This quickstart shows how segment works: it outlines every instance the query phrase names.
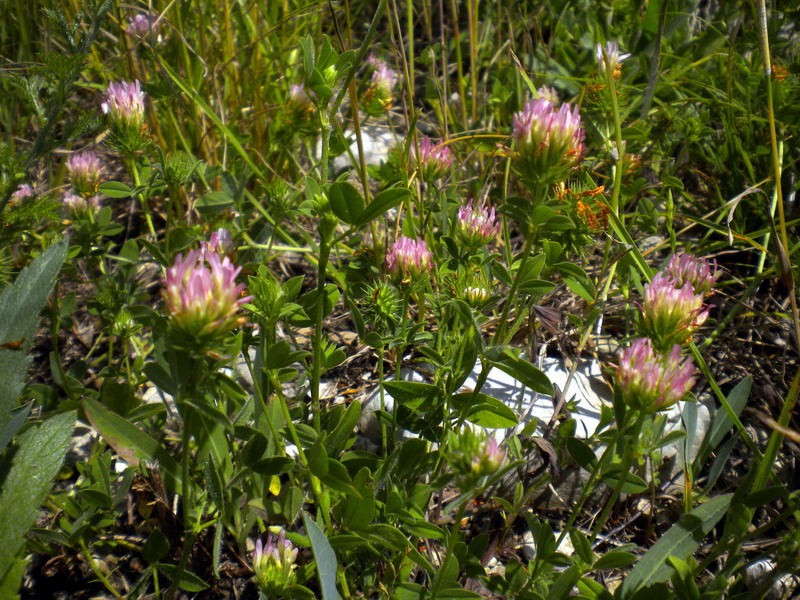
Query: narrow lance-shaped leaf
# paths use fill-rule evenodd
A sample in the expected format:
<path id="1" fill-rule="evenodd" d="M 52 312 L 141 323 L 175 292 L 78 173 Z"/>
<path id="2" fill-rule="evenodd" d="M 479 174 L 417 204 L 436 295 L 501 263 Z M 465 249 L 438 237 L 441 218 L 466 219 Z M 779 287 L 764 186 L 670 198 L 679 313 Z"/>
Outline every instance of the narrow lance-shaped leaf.
<path id="1" fill-rule="evenodd" d="M 322 593 L 323 600 L 342 600 L 336 587 L 336 580 L 337 562 L 335 554 L 325 534 L 307 513 L 303 512 L 302 516 L 312 547 L 313 552 L 317 567 L 318 576 Z"/>
<path id="2" fill-rule="evenodd" d="M 15 282 L 0 293 L 0 344 L 12 344 L 0 350 L 0 432 L 4 432 L 12 416 L 11 411 L 15 406 L 24 384 L 24 379 L 31 361 L 27 354 L 38 323 L 38 317 L 51 291 L 64 259 L 68 243 L 64 240 L 50 247 L 19 274 Z"/>
<path id="3" fill-rule="evenodd" d="M 31 428 L 17 438 L 18 449 L 11 460 L 11 465 L 3 482 L 0 494 L 0 575 L 0 588 L 6 587 L 2 584 L 14 565 L 16 556 L 22 548 L 25 534 L 34 523 L 41 505 L 61 465 L 69 445 L 76 419 L 75 411 L 52 417 L 39 426 Z"/>

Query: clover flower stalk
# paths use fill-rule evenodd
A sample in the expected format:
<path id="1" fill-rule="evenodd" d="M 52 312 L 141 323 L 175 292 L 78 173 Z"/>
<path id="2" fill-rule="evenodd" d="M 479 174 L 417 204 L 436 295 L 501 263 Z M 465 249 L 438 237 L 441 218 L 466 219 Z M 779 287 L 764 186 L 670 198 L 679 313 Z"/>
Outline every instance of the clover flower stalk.
<path id="1" fill-rule="evenodd" d="M 417 157 L 417 149 L 415 144 L 411 144 L 409 152 L 409 166 L 413 169 L 417 169 L 420 177 L 424 182 L 430 184 L 444 176 L 453 164 L 454 158 L 449 147 L 442 144 L 435 144 L 428 136 L 424 136 L 418 143 L 419 149 L 419 157 Z"/>
<path id="2" fill-rule="evenodd" d="M 260 538 L 256 541 L 253 556 L 253 566 L 256 582 L 260 590 L 270 598 L 283 593 L 295 582 L 295 562 L 299 551 L 285 537 L 285 533 L 282 529 L 277 537 L 269 533 L 265 544 Z"/>
<path id="3" fill-rule="evenodd" d="M 252 300 L 251 296 L 243 297 L 245 286 L 235 282 L 242 267 L 235 267 L 229 259 L 213 252 L 205 253 L 201 250 L 190 251 L 184 258 L 180 253 L 176 256 L 173 266 L 168 268 L 164 280 L 164 296 L 170 316 L 170 322 L 177 331 L 189 337 L 193 343 L 203 346 L 217 341 L 229 331 L 245 322 L 246 318 L 238 313 L 241 305 Z"/>
<path id="4" fill-rule="evenodd" d="M 433 257 L 424 240 L 415 240 L 401 235 L 387 252 L 386 259 L 388 271 L 396 284 L 401 285 L 415 287 L 421 286 L 430 279 L 430 271 L 434 266 Z"/>
<path id="5" fill-rule="evenodd" d="M 665 268 L 666 273 L 677 288 L 689 283 L 696 294 L 705 294 L 711 291 L 720 275 L 716 262 L 710 263 L 705 259 L 686 253 L 677 253 L 670 257 Z"/>
<path id="6" fill-rule="evenodd" d="M 66 161 L 66 166 L 71 184 L 78 194 L 88 198 L 95 195 L 100 184 L 102 168 L 100 160 L 94 152 L 90 151 L 72 154 Z"/>
<path id="7" fill-rule="evenodd" d="M 681 353 L 679 345 L 673 345 L 668 354 L 660 354 L 654 351 L 651 341 L 646 338 L 640 338 L 633 341 L 631 345 L 621 351 L 615 377 L 623 401 L 632 408 L 649 413 L 664 410 L 682 400 L 695 384 L 695 376 L 696 370 L 690 358 L 681 361 Z"/>
<path id="8" fill-rule="evenodd" d="M 515 168 L 525 180 L 538 184 L 551 184 L 563 181 L 580 163 L 585 152 L 583 141 L 585 134 L 581 127 L 581 120 L 577 106 L 573 107 L 568 104 L 563 104 L 557 109 L 555 103 L 543 97 L 531 100 L 524 105 L 522 110 L 514 115 L 512 136 L 514 147 L 514 158 Z"/>
<path id="9" fill-rule="evenodd" d="M 621 63 L 632 55 L 628 53 L 620 53 L 619 45 L 614 41 L 608 41 L 603 47 L 599 42 L 596 46 L 595 53 L 599 70 L 601 74 L 611 73 L 614 79 L 619 79 L 621 72 Z"/>
<path id="10" fill-rule="evenodd" d="M 456 223 L 456 234 L 463 243 L 471 248 L 477 248 L 490 242 L 499 235 L 501 225 L 496 216 L 495 207 L 490 208 L 480 205 L 474 205 L 471 199 L 466 205 L 459 208 Z"/>
<path id="11" fill-rule="evenodd" d="M 703 304 L 703 295 L 696 293 L 689 282 L 678 288 L 669 275 L 662 272 L 655 275 L 651 281 L 644 287 L 643 302 L 640 308 L 643 332 L 656 342 L 658 348 L 665 349 L 675 344 L 683 344 L 707 319 L 711 308 Z"/>

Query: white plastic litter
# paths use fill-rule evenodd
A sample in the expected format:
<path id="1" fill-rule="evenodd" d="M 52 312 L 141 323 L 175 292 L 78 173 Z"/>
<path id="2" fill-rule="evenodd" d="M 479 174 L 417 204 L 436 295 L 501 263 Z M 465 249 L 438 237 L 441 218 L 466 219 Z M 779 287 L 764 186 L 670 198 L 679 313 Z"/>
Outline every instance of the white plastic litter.
<path id="1" fill-rule="evenodd" d="M 362 141 L 366 165 L 378 165 L 387 161 L 390 149 L 397 145 L 398 141 L 392 131 L 385 126 L 367 125 L 361 129 Z M 352 165 L 349 154 L 345 152 L 333 160 L 334 171 L 339 171 Z M 344 136 L 351 141 L 350 150 L 358 161 L 358 147 L 354 132 L 347 130 Z"/>

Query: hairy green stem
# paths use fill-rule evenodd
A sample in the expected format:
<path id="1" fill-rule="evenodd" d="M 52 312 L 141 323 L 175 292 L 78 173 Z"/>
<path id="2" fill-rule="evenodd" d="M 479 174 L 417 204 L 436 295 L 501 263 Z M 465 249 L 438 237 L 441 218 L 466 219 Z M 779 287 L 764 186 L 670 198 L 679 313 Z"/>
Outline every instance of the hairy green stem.
<path id="1" fill-rule="evenodd" d="M 148 201 L 144 194 L 138 192 L 137 198 L 140 202 L 148 228 L 154 242 L 157 242 L 157 237 L 151 217 Z M 134 183 L 134 187 L 136 188 L 140 187 L 141 183 L 136 158 L 134 157 L 127 157 L 125 160 L 126 165 Z"/>
<path id="2" fill-rule="evenodd" d="M 315 312 L 315 325 L 312 352 L 312 364 L 310 382 L 311 387 L 312 407 L 314 419 L 314 427 L 318 434 L 321 430 L 321 413 L 319 384 L 321 375 L 321 369 L 323 337 L 322 327 L 324 314 L 326 270 L 330 253 L 330 245 L 323 232 L 319 250 L 317 293 Z"/>
<path id="3" fill-rule="evenodd" d="M 616 92 L 616 88 L 613 71 L 607 68 L 605 68 L 606 73 L 609 93 L 612 109 L 612 117 L 614 129 L 614 141 L 617 153 L 614 171 L 614 181 L 611 200 L 611 209 L 615 215 L 619 215 L 619 202 L 623 170 L 624 153 L 624 149 L 621 130 L 621 123 Z M 605 50 L 603 50 L 604 55 L 605 57 Z"/>
<path id="4" fill-rule="evenodd" d="M 643 423 L 647 415 L 640 413 L 636 415 L 636 419 L 632 430 L 620 429 L 618 431 L 619 438 L 617 442 L 623 449 L 623 460 L 621 470 L 617 481 L 611 496 L 608 501 L 594 527 L 590 539 L 590 543 L 594 542 L 605 523 L 613 507 L 620 495 L 628 474 L 637 455 L 637 451 Z"/>
<path id="5" fill-rule="evenodd" d="M 318 512 L 321 516 L 326 529 L 329 534 L 332 532 L 330 514 L 330 501 L 326 492 L 322 490 L 320 481 L 315 475 L 311 473 L 308 460 L 299 438 L 289 410 L 287 401 L 283 393 L 281 385 L 273 371 L 268 371 L 268 377 L 278 399 L 279 403 L 291 441 L 296 446 L 300 462 L 308 474 L 311 489 L 315 504 L 319 508 Z"/>
<path id="6" fill-rule="evenodd" d="M 444 566 L 453 553 L 456 545 L 460 536 L 461 523 L 464 517 L 470 498 L 472 492 L 467 492 L 466 496 L 462 499 L 456 515 L 452 524 L 445 557 L 441 564 Z M 430 596 L 431 600 L 436 600 L 443 581 L 442 575 L 446 572 L 442 568 L 434 578 Z"/>
<path id="7" fill-rule="evenodd" d="M 533 235 L 529 234 L 526 239 L 518 269 L 513 281 L 502 310 L 499 319 L 498 327 L 493 338 L 493 343 L 501 345 L 505 343 L 508 315 L 512 304 L 520 285 L 528 260 L 533 243 Z M 513 330 L 510 335 L 513 335 Z"/>

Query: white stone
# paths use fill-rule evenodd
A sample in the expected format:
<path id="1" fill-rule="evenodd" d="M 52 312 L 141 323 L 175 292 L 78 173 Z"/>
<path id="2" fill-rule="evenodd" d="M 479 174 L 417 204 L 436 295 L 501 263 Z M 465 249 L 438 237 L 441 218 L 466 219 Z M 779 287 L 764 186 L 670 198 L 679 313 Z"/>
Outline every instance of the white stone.
<path id="1" fill-rule="evenodd" d="M 533 534 L 530 530 L 526 530 L 522 537 L 522 542 L 521 546 L 522 552 L 526 559 L 530 561 L 534 559 L 536 554 L 536 545 Z M 557 551 L 567 556 L 571 556 L 576 552 L 568 534 L 566 535 L 558 546 Z M 554 532 L 555 537 L 557 540 L 561 532 Z"/>

